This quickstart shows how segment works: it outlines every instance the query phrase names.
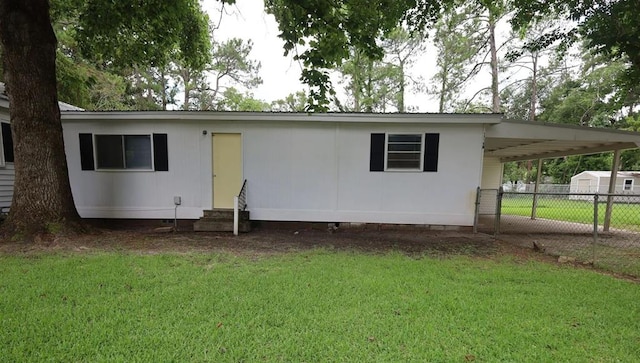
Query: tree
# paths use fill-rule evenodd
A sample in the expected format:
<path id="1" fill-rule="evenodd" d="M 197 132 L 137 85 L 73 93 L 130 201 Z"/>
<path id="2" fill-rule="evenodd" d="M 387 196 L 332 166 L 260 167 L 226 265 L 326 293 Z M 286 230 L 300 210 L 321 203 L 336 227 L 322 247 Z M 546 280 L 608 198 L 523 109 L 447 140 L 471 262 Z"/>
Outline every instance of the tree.
<path id="1" fill-rule="evenodd" d="M 330 96 L 334 93 L 331 84 L 328 70 L 338 68 L 344 60 L 349 58 L 352 50 L 360 51 L 368 58 L 378 60 L 382 59 L 384 51 L 377 41 L 384 35 L 390 32 L 402 23 L 413 33 L 422 31 L 428 26 L 432 25 L 438 17 L 442 8 L 451 0 L 384 0 L 372 2 L 364 2 L 360 0 L 311 0 L 307 1 L 289 0 L 265 0 L 265 8 L 267 12 L 274 15 L 281 31 L 280 38 L 284 40 L 285 55 L 295 51 L 294 59 L 301 61 L 304 67 L 300 80 L 310 87 L 309 100 L 309 110 L 322 111 L 328 110 Z"/>
<path id="2" fill-rule="evenodd" d="M 437 56 L 436 61 L 437 73 L 431 78 L 434 86 L 430 92 L 438 97 L 438 108 L 439 112 L 451 111 L 464 83 L 477 74 L 480 66 L 471 67 L 470 63 L 477 57 L 480 39 L 474 34 L 479 26 L 478 19 L 472 15 L 473 8 L 468 6 L 457 6 L 444 13 L 440 20 L 435 25 L 434 44 L 437 49 Z"/>
<path id="3" fill-rule="evenodd" d="M 395 65 L 386 63 L 380 60 L 375 60 L 370 58 L 358 51 L 354 51 L 352 57 L 345 62 L 339 70 L 341 73 L 347 96 L 346 102 L 341 102 L 336 99 L 337 106 L 341 111 L 356 112 L 386 112 L 389 106 L 397 107 L 398 94 L 400 91 L 400 83 L 404 83 L 400 69 Z"/>
<path id="4" fill-rule="evenodd" d="M 436 29 L 440 30 L 438 36 L 450 38 L 437 40 L 439 49 L 447 48 L 445 53 L 441 54 L 438 62 L 439 72 L 435 77 L 438 82 L 443 105 L 446 98 L 451 98 L 449 89 L 459 91 L 462 85 L 469 80 L 474 78 L 480 71 L 488 65 L 491 83 L 488 87 L 484 87 L 475 93 L 466 103 L 459 104 L 454 107 L 463 112 L 467 112 L 467 106 L 473 102 L 477 96 L 485 94 L 489 91 L 491 98 L 489 111 L 496 113 L 500 112 L 499 54 L 498 53 L 500 46 L 496 37 L 496 30 L 499 22 L 509 13 L 510 1 L 506 0 L 495 1 L 481 0 L 470 2 L 455 1 L 454 6 L 444 13 L 442 21 Z M 455 72 L 456 78 L 451 77 L 450 72 Z"/>
<path id="5" fill-rule="evenodd" d="M 55 64 L 56 50 L 56 40 L 50 20 L 48 2 L 44 0 L 5 0 L 0 5 L 0 33 L 4 71 L 4 78 L 10 102 L 10 114 L 15 154 L 15 176 L 13 201 L 9 216 L 3 227 L 7 232 L 29 234 L 60 228 L 77 228 L 79 219 L 73 200 L 68 176 L 57 97 Z"/>
<path id="6" fill-rule="evenodd" d="M 276 100 L 271 103 L 271 110 L 275 112 L 304 112 L 306 109 L 307 94 L 303 91 L 298 91 L 288 95 L 283 99 Z"/>
<path id="7" fill-rule="evenodd" d="M 222 111 L 242 111 L 246 112 L 251 111 L 269 111 L 270 105 L 262 100 L 254 98 L 252 94 L 248 93 L 241 93 L 233 87 L 230 87 L 225 90 L 223 99 L 217 106 L 217 110 Z"/>
<path id="8" fill-rule="evenodd" d="M 8 219 L 2 224 L 5 232 L 23 236 L 63 230 L 77 230 L 79 223 L 79 217 L 74 205 L 68 176 L 56 86 L 56 38 L 52 27 L 48 0 L 5 0 L 0 3 L 0 39 L 2 46 L 4 79 L 11 107 L 10 112 L 15 154 L 15 179 L 12 206 Z M 168 3 L 160 0 L 146 2 L 134 11 L 130 3 L 105 0 L 93 0 L 79 4 L 71 0 L 64 4 L 77 6 L 82 32 L 78 33 L 79 42 L 92 59 L 101 60 L 104 66 L 138 64 L 161 65 L 171 50 L 179 49 L 195 64 L 202 60 L 201 48 L 197 46 L 199 37 L 189 37 L 184 34 L 200 34 L 198 17 L 202 15 L 196 0 L 181 0 Z"/>
<path id="9" fill-rule="evenodd" d="M 411 34 L 402 28 L 398 27 L 387 35 L 382 41 L 382 46 L 385 52 L 385 62 L 391 65 L 397 69 L 397 89 L 395 102 L 395 106 L 398 112 L 407 112 L 407 107 L 405 100 L 406 89 L 409 84 L 417 85 L 418 81 L 411 78 L 407 73 L 407 68 L 415 62 L 415 58 L 426 49 L 421 36 L 420 38 L 417 33 Z"/>
<path id="10" fill-rule="evenodd" d="M 543 48 L 560 39 L 565 45 L 581 39 L 587 40 L 588 47 L 596 53 L 604 55 L 611 60 L 620 60 L 627 61 L 626 70 L 624 79 L 627 85 L 636 86 L 640 84 L 640 28 L 637 21 L 640 17 L 640 8 L 635 0 L 514 0 L 517 10 L 513 23 L 517 29 L 525 29 L 543 18 L 551 16 L 557 18 L 565 19 L 566 21 L 551 28 L 535 40 L 531 42 L 531 46 Z"/>

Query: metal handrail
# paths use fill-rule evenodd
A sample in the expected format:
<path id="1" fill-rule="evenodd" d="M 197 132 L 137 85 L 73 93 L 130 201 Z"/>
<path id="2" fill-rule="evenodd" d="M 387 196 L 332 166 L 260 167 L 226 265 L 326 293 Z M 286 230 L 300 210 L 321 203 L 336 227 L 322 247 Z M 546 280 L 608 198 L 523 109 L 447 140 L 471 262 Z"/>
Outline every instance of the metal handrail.
<path id="1" fill-rule="evenodd" d="M 239 210 L 245 211 L 244 210 L 246 209 L 247 205 L 246 200 L 247 184 L 247 180 L 245 179 L 238 195 L 238 204 Z"/>
<path id="2" fill-rule="evenodd" d="M 246 178 L 243 183 L 242 187 L 238 195 L 234 197 L 234 214 L 233 229 L 233 233 L 237 236 L 239 231 L 239 227 L 240 211 L 244 211 L 247 206 L 246 198 L 247 184 Z"/>

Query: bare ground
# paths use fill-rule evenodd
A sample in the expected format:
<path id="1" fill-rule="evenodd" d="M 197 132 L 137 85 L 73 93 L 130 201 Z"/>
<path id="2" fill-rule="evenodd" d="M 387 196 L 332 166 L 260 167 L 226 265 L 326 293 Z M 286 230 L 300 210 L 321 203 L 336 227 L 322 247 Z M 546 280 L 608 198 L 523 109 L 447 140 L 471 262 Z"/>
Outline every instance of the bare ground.
<path id="1" fill-rule="evenodd" d="M 341 228 L 331 233 L 325 229 L 309 228 L 287 229 L 259 228 L 249 233 L 234 236 L 230 233 L 196 232 L 161 232 L 152 228 L 114 229 L 100 228 L 89 234 L 76 236 L 43 238 L 30 243 L 7 241 L 0 241 L 0 254 L 22 254 L 56 252 L 80 253 L 126 251 L 142 253 L 151 253 L 222 252 L 248 256 L 270 255 L 321 248 L 331 250 L 357 251 L 367 253 L 385 253 L 393 251 L 413 256 L 429 256 L 444 257 L 450 255 L 465 255 L 487 258 L 509 255 L 522 259 L 537 259 L 553 261 L 553 259 L 527 248 L 495 239 L 489 235 L 481 233 L 476 234 L 456 231 L 433 231 L 411 228 L 387 229 Z"/>

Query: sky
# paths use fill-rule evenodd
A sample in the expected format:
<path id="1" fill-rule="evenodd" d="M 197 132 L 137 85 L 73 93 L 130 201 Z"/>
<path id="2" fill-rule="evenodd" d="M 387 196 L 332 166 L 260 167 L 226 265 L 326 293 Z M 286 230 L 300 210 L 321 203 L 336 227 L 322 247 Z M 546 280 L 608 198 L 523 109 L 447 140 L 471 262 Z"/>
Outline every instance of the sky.
<path id="1" fill-rule="evenodd" d="M 252 58 L 261 62 L 261 67 L 260 75 L 264 83 L 251 91 L 256 98 L 270 102 L 274 100 L 284 98 L 289 94 L 306 89 L 299 81 L 301 65 L 290 56 L 285 57 L 283 47 L 284 42 L 278 38 L 279 31 L 274 16 L 264 13 L 263 0 L 239 0 L 236 5 L 225 5 L 225 13 L 221 20 L 219 28 L 214 31 L 214 37 L 219 41 L 235 37 L 253 41 Z M 437 112 L 437 105 L 434 99 L 425 94 L 413 94 L 409 93 L 405 97 L 409 106 L 416 107 L 415 111 L 426 112 Z M 428 75 L 424 75 L 424 70 L 435 70 L 435 57 L 429 56 L 434 53 L 427 50 L 427 54 L 419 59 L 409 72 L 415 76 L 422 75 L 428 79 Z M 220 3 L 216 1 L 205 1 L 201 4 L 214 23 L 218 23 L 220 16 Z M 335 80 L 333 86 L 337 86 Z"/>
<path id="2" fill-rule="evenodd" d="M 283 98 L 292 93 L 307 89 L 299 81 L 301 66 L 298 62 L 294 61 L 292 55 L 284 56 L 283 41 L 278 37 L 279 31 L 274 16 L 264 13 L 263 0 L 237 0 L 236 5 L 225 5 L 223 16 L 220 16 L 221 2 L 208 0 L 201 2 L 203 9 L 207 12 L 214 23 L 219 23 L 219 28 L 214 31 L 214 38 L 220 41 L 235 37 L 253 41 L 252 59 L 260 61 L 261 65 L 260 75 L 264 83 L 255 89 L 250 90 L 254 97 L 269 102 Z M 414 79 L 421 78 L 424 88 L 431 86 L 430 81 L 436 70 L 436 48 L 429 41 L 425 51 L 408 70 L 407 74 Z M 424 93 L 418 93 L 410 88 L 405 95 L 405 102 L 412 112 L 438 112 L 438 107 L 436 96 Z M 460 98 L 471 98 L 478 91 L 490 85 L 489 67 L 485 67 L 483 71 L 468 82 Z M 499 74 L 502 81 L 511 81 L 527 77 L 528 72 L 521 69 Z M 507 39 L 509 26 L 505 26 L 498 30 L 497 36 L 499 44 Z M 333 83 L 340 99 L 344 99 L 344 94 L 340 89 L 337 77 L 332 77 Z"/>

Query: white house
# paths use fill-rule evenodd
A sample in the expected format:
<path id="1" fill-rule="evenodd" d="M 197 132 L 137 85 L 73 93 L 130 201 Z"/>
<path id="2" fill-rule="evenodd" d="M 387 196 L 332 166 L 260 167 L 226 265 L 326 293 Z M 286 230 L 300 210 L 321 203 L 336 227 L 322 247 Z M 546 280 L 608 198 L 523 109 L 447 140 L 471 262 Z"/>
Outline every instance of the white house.
<path id="1" fill-rule="evenodd" d="M 91 112 L 62 110 L 62 121 L 71 186 L 78 211 L 83 218 L 171 219 L 196 220 L 209 210 L 230 208 L 245 181 L 248 209 L 252 220 L 283 221 L 384 223 L 471 226 L 474 222 L 477 188 L 496 189 L 502 184 L 502 166 L 504 162 L 633 148 L 640 144 L 640 134 L 597 129 L 504 120 L 500 114 L 330 114 L 161 111 L 137 112 Z M 6 175 L 4 202 L 10 201 L 13 171 L 10 159 L 6 157 L 0 173 Z M 11 156 L 10 140 L 6 139 L 9 128 L 2 125 L 4 154 Z"/>
<path id="2" fill-rule="evenodd" d="M 522 160 L 637 147 L 640 142 L 640 134 L 503 120 L 499 114 L 332 114 L 197 112 L 172 111 L 168 112 L 63 112 L 62 119 L 72 189 L 79 214 L 86 218 L 136 218 L 169 219 L 176 213 L 179 219 L 198 219 L 207 209 L 231 208 L 233 199 L 246 179 L 248 208 L 252 219 L 271 221 L 356 222 L 470 226 L 474 223 L 476 188 L 498 188 L 502 181 L 502 163 L 511 160 Z"/>
<path id="3" fill-rule="evenodd" d="M 76 112 L 63 114 L 63 127 L 72 189 L 79 214 L 87 218 L 174 218 L 174 197 L 180 197 L 181 203 L 177 210 L 179 219 L 199 219 L 205 210 L 229 207 L 246 179 L 248 207 L 253 220 L 473 225 L 475 194 L 482 175 L 484 128 L 500 122 L 501 115 L 347 114 L 230 113 L 194 112 L 119 112 L 96 113 Z"/>

